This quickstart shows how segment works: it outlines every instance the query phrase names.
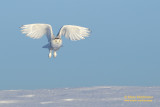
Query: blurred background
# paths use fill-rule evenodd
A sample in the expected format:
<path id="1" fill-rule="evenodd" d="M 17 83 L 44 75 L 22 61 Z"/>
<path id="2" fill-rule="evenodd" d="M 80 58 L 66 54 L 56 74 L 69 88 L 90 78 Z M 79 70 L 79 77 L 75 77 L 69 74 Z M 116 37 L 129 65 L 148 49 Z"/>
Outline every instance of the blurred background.
<path id="1" fill-rule="evenodd" d="M 0 89 L 42 89 L 51 88 L 74 87 L 99 86 L 160 86 L 160 77 L 159 79 L 160 71 L 160 29 L 160 1 L 156 0 L 152 1 L 148 0 L 134 0 L 130 1 L 126 0 L 13 0 L 15 1 L 8 0 L 0 1 L 0 43 Z M 33 23 L 44 23 L 51 24 L 55 35 L 56 35 L 61 27 L 66 24 L 83 26 L 91 29 L 92 31 L 91 36 L 82 41 L 73 42 L 63 37 L 63 47 L 58 51 L 58 55 L 55 59 L 53 58 L 49 59 L 48 56 L 49 51 L 41 47 L 47 43 L 47 39 L 46 37 L 36 40 L 26 37 L 20 31 L 19 27 L 24 24 L 31 24 Z"/>

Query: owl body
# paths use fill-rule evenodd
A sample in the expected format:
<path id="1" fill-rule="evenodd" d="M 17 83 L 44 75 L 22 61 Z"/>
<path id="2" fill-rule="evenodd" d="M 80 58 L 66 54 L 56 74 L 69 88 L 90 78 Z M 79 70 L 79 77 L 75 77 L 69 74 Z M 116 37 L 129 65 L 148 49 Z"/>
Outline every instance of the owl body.
<path id="1" fill-rule="evenodd" d="M 62 39 L 57 38 L 59 39 L 56 38 L 51 41 L 51 46 L 54 51 L 57 51 L 62 45 Z"/>

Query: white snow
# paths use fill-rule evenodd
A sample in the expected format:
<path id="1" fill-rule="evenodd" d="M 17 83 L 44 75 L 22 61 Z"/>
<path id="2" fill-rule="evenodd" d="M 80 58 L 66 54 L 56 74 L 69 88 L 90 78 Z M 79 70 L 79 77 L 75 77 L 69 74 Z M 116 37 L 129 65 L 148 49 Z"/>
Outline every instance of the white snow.
<path id="1" fill-rule="evenodd" d="M 74 99 L 62 99 L 65 101 L 74 101 Z"/>
<path id="2" fill-rule="evenodd" d="M 18 96 L 19 97 L 23 97 L 30 98 L 36 96 L 31 94 L 30 95 L 26 95 Z"/>
<path id="3" fill-rule="evenodd" d="M 55 102 L 52 101 L 49 101 L 45 102 L 40 102 L 40 104 L 50 104 Z"/>
<path id="4" fill-rule="evenodd" d="M 50 89 L 30 90 L 0 90 L 0 107 L 50 107 L 125 107 L 160 107 L 160 99 L 159 101 L 160 95 L 160 87 L 137 87 L 117 86 L 98 86 L 96 87 L 90 87 L 72 88 L 68 88 Z M 125 102 L 124 100 L 124 96 L 153 96 L 152 102 Z"/>
<path id="5" fill-rule="evenodd" d="M 1 102 L 0 100 L 0 104 L 8 104 L 15 103 L 19 103 L 21 101 L 17 100 L 2 100 Z"/>

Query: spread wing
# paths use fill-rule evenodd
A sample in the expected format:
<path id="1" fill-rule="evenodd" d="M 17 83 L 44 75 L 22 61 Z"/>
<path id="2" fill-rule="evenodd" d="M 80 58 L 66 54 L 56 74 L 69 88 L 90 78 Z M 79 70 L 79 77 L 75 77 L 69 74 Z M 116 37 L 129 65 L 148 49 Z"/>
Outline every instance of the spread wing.
<path id="1" fill-rule="evenodd" d="M 87 38 L 90 34 L 90 30 L 88 28 L 72 25 L 64 25 L 60 30 L 58 36 L 60 39 L 63 34 L 66 38 L 67 38 L 74 41 L 77 40 L 85 39 L 86 36 Z"/>
<path id="2" fill-rule="evenodd" d="M 23 27 L 19 27 L 23 30 L 21 30 L 23 34 L 27 34 L 25 35 L 34 39 L 38 39 L 45 35 L 47 36 L 48 40 L 49 41 L 54 38 L 54 37 L 51 25 L 47 24 L 29 24 L 25 25 L 21 26 Z"/>

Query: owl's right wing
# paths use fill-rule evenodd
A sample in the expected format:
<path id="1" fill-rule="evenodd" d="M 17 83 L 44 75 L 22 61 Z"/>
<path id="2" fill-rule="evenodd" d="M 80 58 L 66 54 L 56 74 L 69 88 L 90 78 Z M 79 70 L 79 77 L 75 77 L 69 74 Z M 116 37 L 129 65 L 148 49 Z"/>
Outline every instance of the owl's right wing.
<path id="1" fill-rule="evenodd" d="M 19 28 L 23 29 L 20 31 L 24 34 L 27 34 L 25 35 L 34 39 L 38 39 L 45 35 L 47 36 L 48 40 L 49 41 L 54 38 L 54 36 L 51 25 L 47 24 L 26 24 L 28 25 L 23 25 L 23 26 Z"/>

